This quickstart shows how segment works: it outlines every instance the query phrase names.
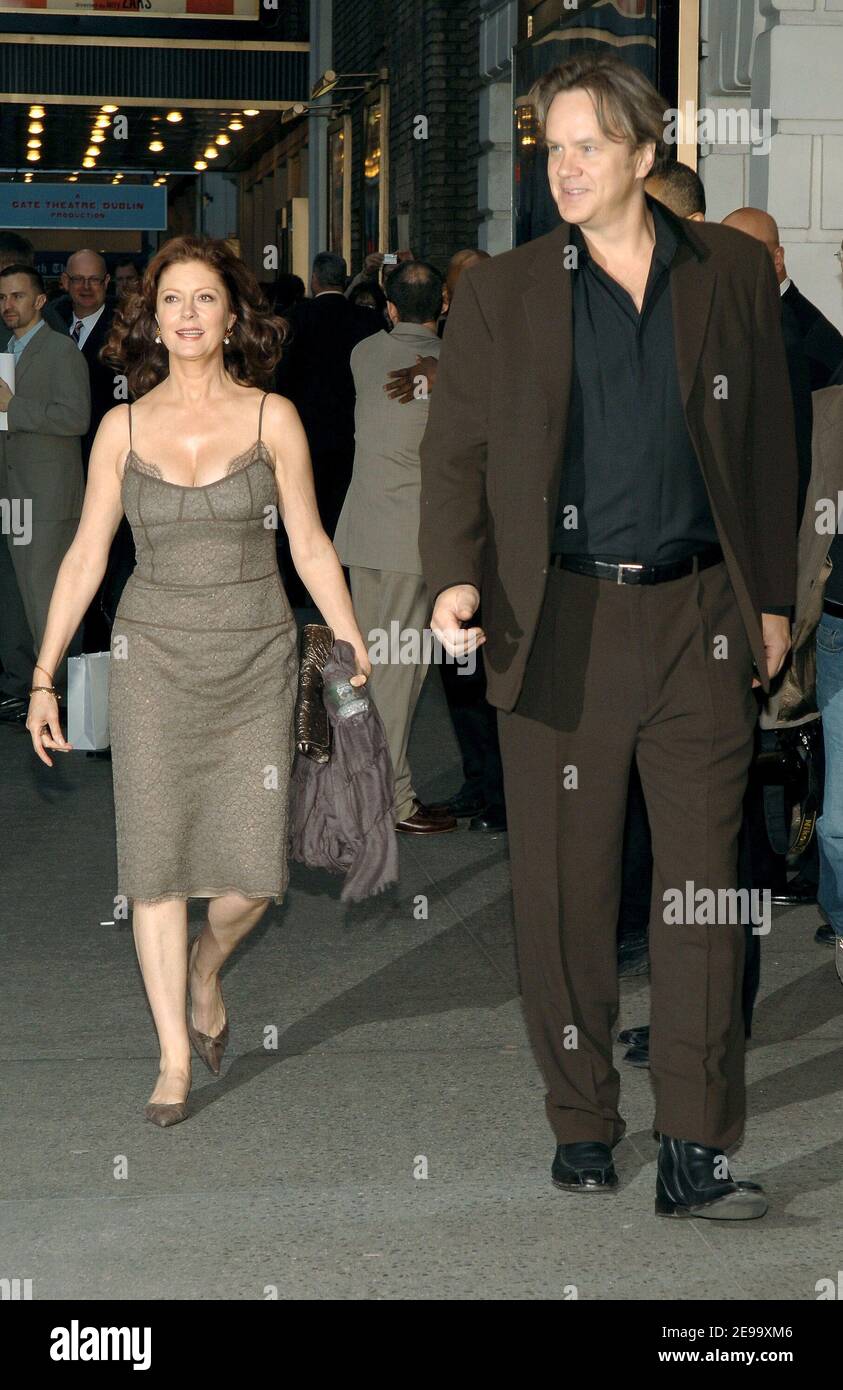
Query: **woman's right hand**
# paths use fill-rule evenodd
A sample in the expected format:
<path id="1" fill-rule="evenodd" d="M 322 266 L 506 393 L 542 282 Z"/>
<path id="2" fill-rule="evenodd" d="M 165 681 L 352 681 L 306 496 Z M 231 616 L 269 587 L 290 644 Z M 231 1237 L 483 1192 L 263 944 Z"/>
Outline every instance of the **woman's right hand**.
<path id="1" fill-rule="evenodd" d="M 48 766 L 53 767 L 52 761 L 46 752 L 47 748 L 65 752 L 71 751 L 72 747 L 63 737 L 60 720 L 58 703 L 55 697 L 47 692 L 36 692 L 30 699 L 29 708 L 26 726 L 30 733 L 34 749 L 39 759 Z"/>

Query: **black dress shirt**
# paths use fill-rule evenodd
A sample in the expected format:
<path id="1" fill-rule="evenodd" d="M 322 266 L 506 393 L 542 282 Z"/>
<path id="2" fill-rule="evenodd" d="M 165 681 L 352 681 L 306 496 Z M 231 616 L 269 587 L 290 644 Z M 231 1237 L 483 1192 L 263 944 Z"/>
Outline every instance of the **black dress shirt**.
<path id="1" fill-rule="evenodd" d="M 681 230 L 674 230 L 654 199 L 647 199 L 655 224 L 655 247 L 640 314 L 630 294 L 591 258 L 580 229 L 572 226 L 572 243 L 578 248 L 577 267 L 572 273 L 574 358 L 568 431 L 553 543 L 553 551 L 654 566 L 683 559 L 719 541 L 700 465 L 687 429 L 677 373 L 669 277 Z"/>

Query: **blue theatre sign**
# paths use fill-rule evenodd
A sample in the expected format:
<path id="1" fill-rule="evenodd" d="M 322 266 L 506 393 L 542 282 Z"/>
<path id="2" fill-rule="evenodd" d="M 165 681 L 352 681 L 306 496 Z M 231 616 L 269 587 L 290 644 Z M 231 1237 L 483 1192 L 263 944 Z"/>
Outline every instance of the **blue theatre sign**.
<path id="1" fill-rule="evenodd" d="M 119 187 L 112 184 L 80 186 L 58 183 L 26 184 L 22 182 L 0 184 L 0 226 L 7 228 L 50 229 L 162 230 L 167 228 L 167 193 L 164 187 L 124 184 Z"/>

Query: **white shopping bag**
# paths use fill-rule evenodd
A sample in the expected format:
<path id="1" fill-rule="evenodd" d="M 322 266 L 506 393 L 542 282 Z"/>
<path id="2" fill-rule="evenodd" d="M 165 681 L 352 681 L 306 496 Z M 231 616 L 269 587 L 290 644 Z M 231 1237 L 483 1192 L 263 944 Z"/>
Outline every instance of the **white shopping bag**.
<path id="1" fill-rule="evenodd" d="M 15 361 L 14 354 L 10 352 L 0 352 L 0 379 L 6 383 L 12 392 L 14 392 L 15 380 Z M 8 427 L 7 413 L 3 412 L 0 416 L 0 430 L 7 431 Z"/>
<path id="2" fill-rule="evenodd" d="M 67 740 L 75 750 L 92 751 L 107 749 L 110 744 L 108 709 L 109 652 L 87 654 L 68 659 L 68 721 Z"/>

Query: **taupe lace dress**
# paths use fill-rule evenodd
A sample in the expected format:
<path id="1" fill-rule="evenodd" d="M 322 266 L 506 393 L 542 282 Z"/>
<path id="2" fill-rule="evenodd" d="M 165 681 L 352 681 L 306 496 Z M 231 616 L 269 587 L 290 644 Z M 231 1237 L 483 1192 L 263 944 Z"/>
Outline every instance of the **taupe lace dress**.
<path id="1" fill-rule="evenodd" d="M 273 521 L 279 501 L 271 458 L 260 437 L 265 395 L 261 402 L 256 443 L 231 461 L 224 478 L 196 488 L 168 482 L 155 462 L 142 459 L 133 449 L 129 406 L 129 449 L 123 473 L 122 498 L 137 550 L 137 566 L 124 589 L 113 627 L 110 669 L 110 720 L 117 835 L 118 893 L 133 901 L 214 897 L 230 891 L 281 901 L 287 885 L 287 811 L 298 659 L 295 622 L 278 572 Z"/>

